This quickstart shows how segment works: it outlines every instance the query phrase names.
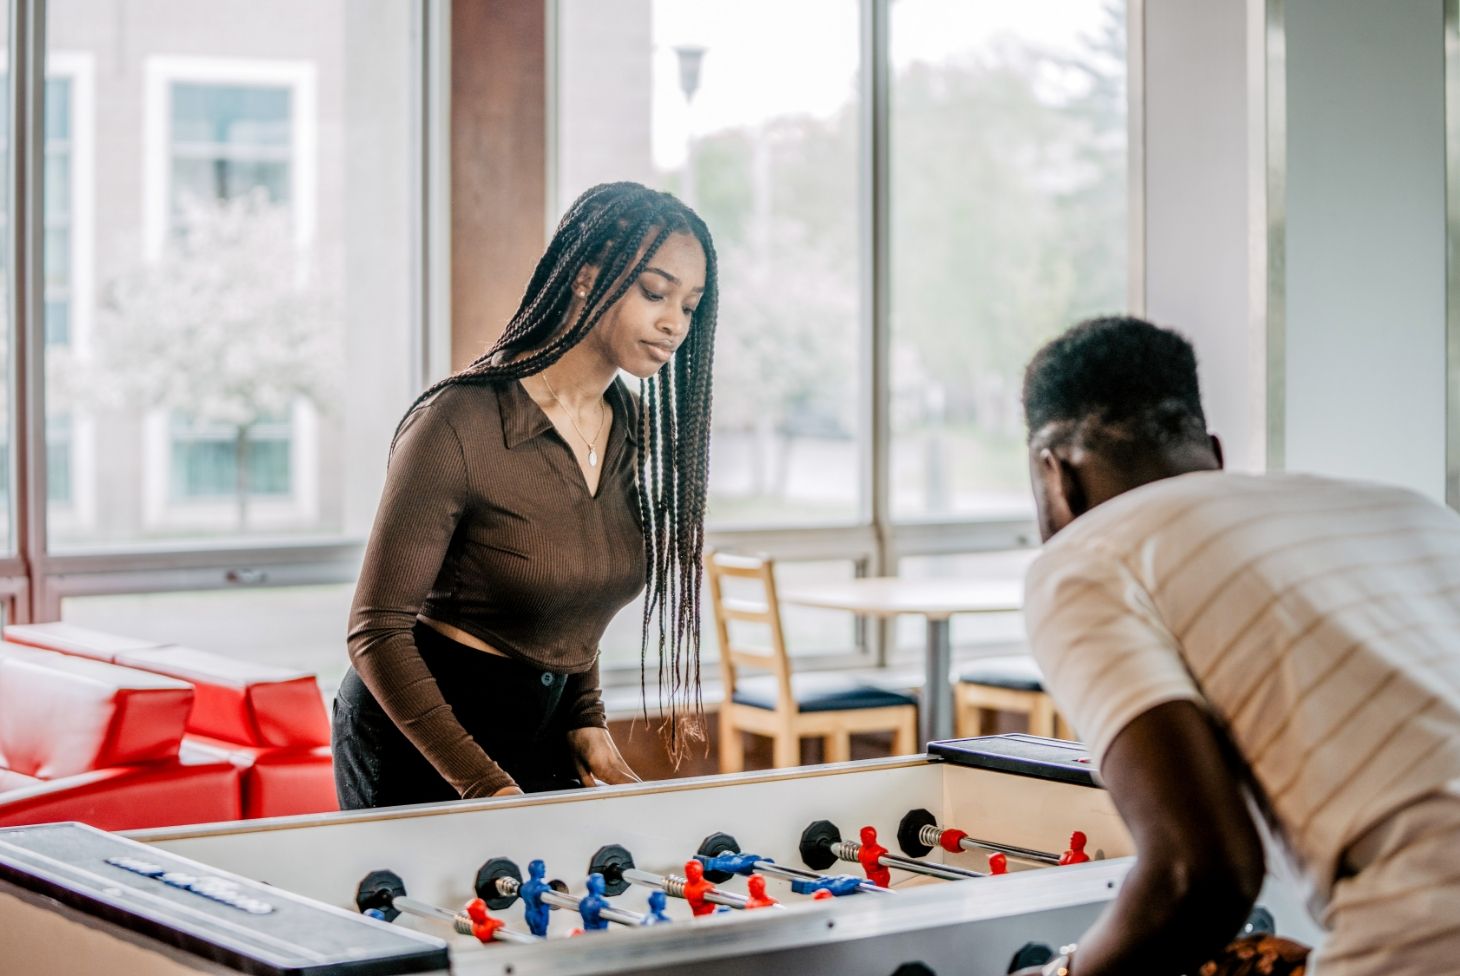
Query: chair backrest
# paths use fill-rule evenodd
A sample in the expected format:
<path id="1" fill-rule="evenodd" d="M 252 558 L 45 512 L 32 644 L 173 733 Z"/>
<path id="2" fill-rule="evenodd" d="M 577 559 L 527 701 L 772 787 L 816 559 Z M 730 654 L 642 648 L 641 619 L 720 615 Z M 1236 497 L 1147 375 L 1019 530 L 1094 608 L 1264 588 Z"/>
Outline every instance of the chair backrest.
<path id="1" fill-rule="evenodd" d="M 763 556 L 746 556 L 710 550 L 704 555 L 719 646 L 725 701 L 729 703 L 735 692 L 738 669 L 745 668 L 772 672 L 777 688 L 777 711 L 796 711 L 791 685 L 791 670 L 783 632 L 776 586 L 773 560 Z M 732 637 L 731 621 L 762 625 L 769 629 L 770 647 L 761 647 L 737 641 Z M 725 581 L 732 579 L 753 581 L 759 585 L 760 593 L 758 599 L 726 594 Z"/>

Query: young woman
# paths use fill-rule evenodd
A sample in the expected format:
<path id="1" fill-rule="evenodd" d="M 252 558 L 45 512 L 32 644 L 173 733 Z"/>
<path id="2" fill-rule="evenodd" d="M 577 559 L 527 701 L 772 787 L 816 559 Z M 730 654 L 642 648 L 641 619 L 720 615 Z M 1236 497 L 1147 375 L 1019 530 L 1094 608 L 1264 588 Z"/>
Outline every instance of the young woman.
<path id="1" fill-rule="evenodd" d="M 668 684 L 672 725 L 698 692 L 699 593 L 710 418 L 712 349 L 717 307 L 716 260 L 709 232 L 698 216 L 672 196 L 631 183 L 614 183 L 587 190 L 563 218 L 501 338 L 478 360 L 422 393 L 400 424 L 351 612 L 349 650 L 352 665 L 335 700 L 333 728 L 336 783 L 342 808 L 361 808 L 635 781 L 607 732 L 598 679 L 598 643 L 610 620 L 647 585 L 641 658 L 655 644 L 661 689 Z M 626 390 L 620 370 L 640 378 L 640 396 Z"/>

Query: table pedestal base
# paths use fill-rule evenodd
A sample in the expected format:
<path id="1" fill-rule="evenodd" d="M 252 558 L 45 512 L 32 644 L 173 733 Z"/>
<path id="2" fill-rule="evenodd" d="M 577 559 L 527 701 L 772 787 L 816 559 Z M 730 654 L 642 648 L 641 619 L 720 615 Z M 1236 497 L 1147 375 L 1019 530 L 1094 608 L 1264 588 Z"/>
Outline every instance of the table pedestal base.
<path id="1" fill-rule="evenodd" d="M 928 646 L 923 700 L 920 712 L 920 730 L 924 745 L 930 741 L 952 738 L 954 733 L 952 692 L 950 680 L 951 658 L 951 628 L 949 618 L 929 618 L 927 624 Z"/>

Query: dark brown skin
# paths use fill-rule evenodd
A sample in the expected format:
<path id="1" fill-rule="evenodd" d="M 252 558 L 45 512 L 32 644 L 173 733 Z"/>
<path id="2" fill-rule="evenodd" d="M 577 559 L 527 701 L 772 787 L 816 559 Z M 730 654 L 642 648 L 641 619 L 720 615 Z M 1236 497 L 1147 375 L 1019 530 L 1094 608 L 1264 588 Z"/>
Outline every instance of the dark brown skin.
<path id="1" fill-rule="evenodd" d="M 1102 767 L 1102 777 L 1136 844 L 1137 862 L 1112 905 L 1079 941 L 1070 971 L 1077 976 L 1141 973 L 1145 976 L 1190 973 L 1219 952 L 1241 928 L 1260 890 L 1265 871 L 1262 842 L 1243 799 L 1241 782 L 1226 762 L 1221 736 L 1205 713 L 1192 702 L 1171 702 L 1139 716 L 1115 738 Z M 1021 976 L 1038 974 L 1039 966 L 1021 971 Z"/>
<path id="2" fill-rule="evenodd" d="M 1205 441 L 1174 445 L 1165 450 L 1116 459 L 1086 446 L 1078 435 L 1060 439 L 1060 431 L 1046 428 L 1031 436 L 1029 452 L 1031 476 L 1042 540 L 1046 541 L 1080 515 L 1098 505 L 1130 490 L 1155 481 L 1197 471 L 1222 469 L 1223 464 L 1222 448 L 1217 436 L 1209 436 Z"/>
<path id="3" fill-rule="evenodd" d="M 1136 844 L 1137 862 L 1113 903 L 1079 942 L 1070 970 L 1077 976 L 1110 976 L 1133 973 L 1155 976 L 1192 972 L 1219 952 L 1241 927 L 1259 892 L 1266 871 L 1261 840 L 1244 799 L 1244 773 L 1235 768 L 1226 738 L 1204 711 L 1191 702 L 1171 702 L 1137 717 L 1115 738 L 1101 767 L 1102 777 Z M 1045 429 L 1031 438 L 1030 465 L 1042 536 L 1046 541 L 1086 511 L 1131 489 L 1160 479 L 1222 467 L 1221 445 L 1215 437 L 1172 446 L 1161 451 L 1113 458 L 1086 446 L 1083 438 Z M 1022 970 L 1021 976 L 1040 973 L 1040 966 Z"/>

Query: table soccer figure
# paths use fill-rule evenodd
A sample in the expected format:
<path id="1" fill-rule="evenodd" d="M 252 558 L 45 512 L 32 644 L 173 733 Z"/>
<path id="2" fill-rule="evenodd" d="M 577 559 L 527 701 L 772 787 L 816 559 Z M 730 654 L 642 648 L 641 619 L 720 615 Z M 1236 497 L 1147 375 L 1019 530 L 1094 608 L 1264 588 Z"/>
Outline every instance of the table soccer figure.
<path id="1" fill-rule="evenodd" d="M 698 860 L 692 859 L 684 865 L 684 873 L 687 880 L 684 889 L 684 896 L 695 916 L 713 914 L 716 906 L 705 898 L 714 887 L 712 883 L 704 879 L 703 866 Z"/>
<path id="2" fill-rule="evenodd" d="M 586 883 L 589 892 L 579 900 L 579 911 L 585 931 L 598 931 L 608 928 L 608 920 L 602 917 L 602 910 L 610 905 L 603 895 L 605 884 L 603 874 L 595 872 L 588 875 Z"/>
<path id="3" fill-rule="evenodd" d="M 1059 861 L 1059 865 L 1068 865 L 1088 862 L 1091 857 L 1084 851 L 1088 840 L 1084 832 L 1075 830 L 1070 837 L 1070 847 L 1062 855 Z"/>
<path id="4" fill-rule="evenodd" d="M 880 863 L 880 858 L 890 852 L 878 843 L 876 829 L 870 826 L 864 826 L 860 832 L 861 841 L 857 857 L 865 872 L 868 879 L 880 887 L 890 887 L 890 871 Z"/>
<path id="5" fill-rule="evenodd" d="M 546 937 L 550 913 L 553 907 L 542 900 L 542 895 L 551 888 L 545 879 L 545 862 L 540 859 L 535 859 L 529 863 L 529 878 L 519 887 L 519 895 L 524 905 L 525 918 L 530 931 L 536 936 Z"/>
<path id="6" fill-rule="evenodd" d="M 766 894 L 766 883 L 764 877 L 758 875 L 754 875 L 749 878 L 747 885 L 749 896 L 746 907 L 750 909 L 754 909 L 770 907 L 778 904 L 777 900 Z"/>

